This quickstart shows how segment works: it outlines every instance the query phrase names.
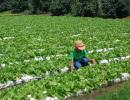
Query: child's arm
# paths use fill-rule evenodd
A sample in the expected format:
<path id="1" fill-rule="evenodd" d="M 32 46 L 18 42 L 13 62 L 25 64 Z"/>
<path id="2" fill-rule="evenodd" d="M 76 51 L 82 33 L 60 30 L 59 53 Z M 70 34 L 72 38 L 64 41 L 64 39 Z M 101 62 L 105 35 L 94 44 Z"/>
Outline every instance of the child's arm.
<path id="1" fill-rule="evenodd" d="M 70 64 L 70 70 L 71 72 L 74 68 L 74 61 L 72 60 Z"/>
<path id="2" fill-rule="evenodd" d="M 70 54 L 70 58 L 71 62 L 69 68 L 71 72 L 74 68 L 74 62 L 73 58 L 74 60 L 74 55 L 72 51 Z"/>
<path id="3" fill-rule="evenodd" d="M 92 64 L 96 64 L 97 63 L 95 59 L 90 59 L 90 61 Z M 89 52 L 87 49 L 85 52 L 87 57 L 90 52 L 92 54 L 94 51 Z"/>

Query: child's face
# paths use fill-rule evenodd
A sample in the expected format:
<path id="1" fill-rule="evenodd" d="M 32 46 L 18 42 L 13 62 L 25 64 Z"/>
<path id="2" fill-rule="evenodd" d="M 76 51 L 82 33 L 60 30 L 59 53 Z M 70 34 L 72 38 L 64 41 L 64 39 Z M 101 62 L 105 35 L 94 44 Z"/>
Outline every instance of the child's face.
<path id="1" fill-rule="evenodd" d="M 85 49 L 85 45 L 76 45 L 75 48 L 79 51 L 81 51 Z"/>

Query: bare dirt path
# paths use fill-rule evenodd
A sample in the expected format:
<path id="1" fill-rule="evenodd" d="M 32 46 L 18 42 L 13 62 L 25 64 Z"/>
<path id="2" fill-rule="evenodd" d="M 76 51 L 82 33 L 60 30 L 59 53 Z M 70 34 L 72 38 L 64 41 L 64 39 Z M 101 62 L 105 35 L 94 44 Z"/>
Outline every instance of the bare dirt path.
<path id="1" fill-rule="evenodd" d="M 97 97 L 100 96 L 104 95 L 110 92 L 115 92 L 119 91 L 124 84 L 126 84 L 130 85 L 130 81 L 125 82 L 116 84 L 115 84 L 112 86 L 105 87 L 91 92 L 91 93 L 87 95 L 80 96 L 76 97 L 78 96 L 73 96 L 67 99 L 68 100 L 96 100 Z"/>

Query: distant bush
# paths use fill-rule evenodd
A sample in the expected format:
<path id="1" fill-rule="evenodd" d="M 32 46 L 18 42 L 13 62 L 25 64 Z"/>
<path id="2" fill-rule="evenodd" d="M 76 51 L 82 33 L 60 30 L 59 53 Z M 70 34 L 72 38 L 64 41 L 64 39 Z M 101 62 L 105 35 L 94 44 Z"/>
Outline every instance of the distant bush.
<path id="1" fill-rule="evenodd" d="M 89 1 L 83 0 L 85 1 L 77 2 L 74 4 L 72 4 L 71 9 L 71 11 L 72 15 L 77 16 L 91 16 L 89 17 L 93 16 L 97 16 L 97 2 L 94 1 L 96 0 L 90 0 L 92 1 L 87 0 Z"/>
<path id="2" fill-rule="evenodd" d="M 74 16 L 87 16 L 92 17 L 99 16 L 104 17 L 121 18 L 126 16 L 130 16 L 130 0 L 0 0 L 0 12 L 3 11 L 10 10 L 14 13 L 18 13 L 28 11 L 28 13 L 35 14 L 47 13 L 51 13 L 53 15 L 60 16 L 58 15 L 63 15 L 69 13 L 73 15 Z"/>
<path id="3" fill-rule="evenodd" d="M 10 10 L 11 8 L 11 1 L 9 0 L 0 0 L 0 12 Z"/>
<path id="4" fill-rule="evenodd" d="M 51 3 L 50 7 L 50 11 L 52 14 L 53 15 L 63 15 L 70 12 L 70 1 L 65 0 L 67 1 L 62 0 L 64 1 L 60 0 L 53 0 Z"/>
<path id="5" fill-rule="evenodd" d="M 28 7 L 28 0 L 12 0 L 11 5 L 11 9 L 13 13 L 19 13 L 25 11 Z"/>

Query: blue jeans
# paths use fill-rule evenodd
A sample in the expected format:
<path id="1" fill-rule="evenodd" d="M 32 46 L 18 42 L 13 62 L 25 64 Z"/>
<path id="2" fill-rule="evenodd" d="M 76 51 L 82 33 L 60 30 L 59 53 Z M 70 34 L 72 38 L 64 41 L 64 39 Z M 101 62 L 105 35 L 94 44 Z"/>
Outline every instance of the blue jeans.
<path id="1" fill-rule="evenodd" d="M 80 69 L 78 68 L 83 67 L 89 65 L 90 59 L 86 58 L 82 58 L 82 60 L 80 61 L 74 61 L 74 66 L 76 69 Z"/>

